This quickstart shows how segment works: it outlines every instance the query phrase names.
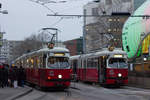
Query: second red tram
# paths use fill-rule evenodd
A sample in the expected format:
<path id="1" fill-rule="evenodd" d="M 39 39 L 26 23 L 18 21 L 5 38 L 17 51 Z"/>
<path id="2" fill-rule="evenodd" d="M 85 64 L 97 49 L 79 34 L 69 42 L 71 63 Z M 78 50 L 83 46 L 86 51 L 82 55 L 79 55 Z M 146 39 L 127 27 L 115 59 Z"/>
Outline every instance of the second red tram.
<path id="1" fill-rule="evenodd" d="M 72 70 L 69 65 L 69 55 L 70 57 L 69 51 L 68 49 L 59 47 L 54 47 L 53 49 L 49 49 L 47 48 L 43 49 L 33 52 L 24 55 L 20 57 L 15 60 L 15 64 L 18 66 L 22 66 L 25 68 L 26 74 L 26 81 L 33 84 L 37 85 L 41 87 L 55 87 L 68 88 L 70 85 Z"/>
<path id="2" fill-rule="evenodd" d="M 81 81 L 92 82 L 96 82 L 101 84 L 112 85 L 127 85 L 128 83 L 128 72 L 127 57 L 125 52 L 121 50 L 116 50 L 110 51 L 106 49 L 106 50 L 101 51 L 93 53 L 86 54 L 74 56 L 70 57 L 70 61 L 73 72 L 77 77 L 76 79 Z"/>

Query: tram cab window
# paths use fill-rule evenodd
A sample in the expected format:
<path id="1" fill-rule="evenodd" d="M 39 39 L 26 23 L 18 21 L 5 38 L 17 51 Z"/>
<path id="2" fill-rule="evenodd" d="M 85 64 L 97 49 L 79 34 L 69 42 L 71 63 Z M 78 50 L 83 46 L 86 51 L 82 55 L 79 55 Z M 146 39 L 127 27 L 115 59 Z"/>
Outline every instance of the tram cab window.
<path id="1" fill-rule="evenodd" d="M 48 59 L 48 63 L 47 64 L 48 68 L 68 68 L 69 66 L 68 58 L 64 57 L 49 57 Z"/>
<path id="2" fill-rule="evenodd" d="M 110 58 L 108 62 L 108 67 L 115 68 L 127 68 L 128 66 L 126 60 L 127 59 L 121 58 Z"/>
<path id="3" fill-rule="evenodd" d="M 97 58 L 93 58 L 93 67 L 96 68 L 98 67 L 98 59 Z"/>

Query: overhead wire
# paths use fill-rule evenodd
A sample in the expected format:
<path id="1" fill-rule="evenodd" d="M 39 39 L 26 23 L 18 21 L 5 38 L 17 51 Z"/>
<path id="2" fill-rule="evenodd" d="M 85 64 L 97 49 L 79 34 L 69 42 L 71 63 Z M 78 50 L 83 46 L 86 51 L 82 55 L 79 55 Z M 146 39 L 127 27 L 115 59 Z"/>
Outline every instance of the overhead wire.
<path id="1" fill-rule="evenodd" d="M 51 26 L 55 26 L 63 20 L 63 17 L 61 17 L 58 21 L 50 25 Z"/>
<path id="2" fill-rule="evenodd" d="M 37 2 L 41 0 L 38 0 L 34 1 L 36 0 L 29 0 L 31 1 L 39 4 L 46 8 L 46 9 L 50 11 L 55 15 L 58 13 L 56 12 L 55 12 L 47 6 L 45 5 L 50 2 L 45 3 L 41 3 Z M 59 23 L 59 22 L 63 20 L 62 16 L 59 20 L 50 25 L 50 26 L 54 26 Z"/>
<path id="3" fill-rule="evenodd" d="M 52 0 L 30 0 L 30 1 L 37 3 L 41 5 L 51 12 L 55 15 L 59 14 L 58 13 L 58 12 L 56 12 L 48 7 L 46 4 L 53 3 L 57 3 L 58 2 L 59 4 L 60 1 L 58 1 L 54 0 L 56 1 Z M 64 18 L 67 18 L 68 19 L 73 17 L 69 17 L 61 16 L 59 20 L 50 25 L 50 26 L 54 26 L 61 22 Z M 69 2 L 80 1 L 82 0 L 67 0 L 65 1 L 61 1 L 61 4 L 62 3 Z M 61 11 L 58 11 L 61 12 L 65 10 L 69 9 L 71 8 L 66 8 L 68 9 L 65 9 Z M 78 18 L 80 18 L 79 16 Z"/>
<path id="4" fill-rule="evenodd" d="M 54 11 L 44 4 L 47 4 L 45 3 L 40 3 L 39 0 L 34 1 L 36 0 L 31 0 L 29 1 L 37 3 L 41 5 L 50 11 L 54 14 L 58 13 Z"/>

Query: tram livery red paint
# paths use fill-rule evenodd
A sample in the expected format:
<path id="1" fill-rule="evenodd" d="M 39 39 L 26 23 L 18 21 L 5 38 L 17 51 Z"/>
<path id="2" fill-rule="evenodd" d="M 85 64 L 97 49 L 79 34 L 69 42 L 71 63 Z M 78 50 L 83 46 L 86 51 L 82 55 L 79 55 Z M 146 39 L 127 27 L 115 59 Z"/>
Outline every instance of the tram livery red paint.
<path id="1" fill-rule="evenodd" d="M 128 83 L 128 72 L 127 57 L 125 52 L 121 50 L 117 49 L 112 51 L 110 51 L 106 49 L 106 50 L 101 51 L 93 53 L 78 55 L 70 57 L 70 61 L 72 69 L 73 69 L 73 73 L 76 77 L 76 80 L 79 81 L 92 82 L 99 83 L 105 85 L 119 85 L 119 86 L 123 85 L 127 85 Z"/>
<path id="2" fill-rule="evenodd" d="M 26 81 L 35 85 L 42 87 L 55 87 L 68 88 L 70 85 L 72 70 L 69 65 L 69 55 L 70 57 L 69 51 L 68 49 L 59 47 L 54 47 L 53 49 L 49 49 L 47 48 L 39 50 L 38 51 L 32 52 L 28 54 L 24 54 L 24 55 L 20 57 L 15 60 L 15 64 L 18 66 L 22 66 L 25 68 L 26 74 Z"/>

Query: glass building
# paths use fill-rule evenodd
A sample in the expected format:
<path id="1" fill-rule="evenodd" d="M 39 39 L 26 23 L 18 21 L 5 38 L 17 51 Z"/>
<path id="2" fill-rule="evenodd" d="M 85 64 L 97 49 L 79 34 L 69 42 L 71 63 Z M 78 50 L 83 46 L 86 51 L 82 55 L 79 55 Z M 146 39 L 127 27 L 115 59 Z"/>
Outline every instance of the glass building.
<path id="1" fill-rule="evenodd" d="M 135 10 L 145 2 L 147 0 L 134 0 L 134 10 Z"/>

